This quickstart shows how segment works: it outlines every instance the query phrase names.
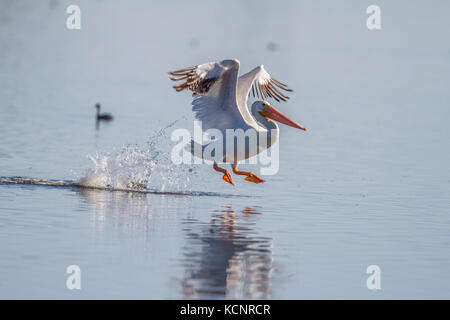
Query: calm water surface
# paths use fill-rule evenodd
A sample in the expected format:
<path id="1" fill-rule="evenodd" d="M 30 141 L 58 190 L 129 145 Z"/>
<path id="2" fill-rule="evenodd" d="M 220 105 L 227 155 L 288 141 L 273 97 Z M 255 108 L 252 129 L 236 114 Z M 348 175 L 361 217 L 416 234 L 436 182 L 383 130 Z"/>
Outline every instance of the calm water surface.
<path id="1" fill-rule="evenodd" d="M 139 299 L 230 298 L 300 299 L 305 298 L 450 298 L 450 167 L 450 90 L 450 44 L 444 40 L 450 31 L 449 2 L 405 2 L 377 1 L 382 10 L 382 31 L 368 31 L 365 25 L 367 3 L 363 1 L 319 2 L 313 1 L 288 1 L 282 6 L 270 1 L 228 2 L 234 16 L 227 14 L 220 3 L 196 2 L 78 1 L 82 11 L 82 30 L 69 32 L 65 26 L 67 1 L 1 1 L 0 10 L 0 176 L 77 180 L 95 172 L 96 183 L 118 185 L 124 181 L 147 177 L 149 186 L 158 190 L 214 192 L 219 196 L 173 196 L 25 185 L 0 185 L 0 298 L 135 298 Z M 236 187 L 226 184 L 210 167 L 197 165 L 177 167 L 170 163 L 171 133 L 176 127 L 193 128 L 188 93 L 174 93 L 166 71 L 232 56 L 239 59 L 244 72 L 260 64 L 295 90 L 288 104 L 273 104 L 309 129 L 306 133 L 281 125 L 279 172 L 258 186 L 235 177 Z M 65 272 L 68 265 L 79 265 L 82 273 L 82 290 L 67 290 Z M 366 288 L 367 266 L 378 265 L 381 270 L 381 291 L 371 291 Z M 99 102 L 116 120 L 96 127 L 94 103 Z M 258 166 L 242 166 L 247 169 L 259 172 Z M 203 10 L 202 20 L 193 19 Z"/>

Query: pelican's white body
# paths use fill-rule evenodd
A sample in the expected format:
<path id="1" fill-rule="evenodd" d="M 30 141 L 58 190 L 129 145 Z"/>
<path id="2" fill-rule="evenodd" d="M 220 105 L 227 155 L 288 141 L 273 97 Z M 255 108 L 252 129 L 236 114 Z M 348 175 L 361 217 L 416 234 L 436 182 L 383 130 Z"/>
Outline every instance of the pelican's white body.
<path id="1" fill-rule="evenodd" d="M 213 63 L 209 63 L 198 66 L 196 70 L 197 74 L 203 78 L 217 79 L 206 94 L 194 94 L 192 103 L 197 119 L 201 121 L 203 131 L 215 129 L 221 132 L 223 138 L 201 146 L 192 143 L 188 147 L 194 156 L 207 160 L 237 164 L 238 162 L 254 156 L 267 149 L 278 139 L 279 129 L 276 123 L 263 117 L 252 108 L 252 114 L 248 108 L 247 103 L 250 90 L 255 81 L 266 83 L 270 77 L 262 65 L 257 67 L 238 78 L 240 62 L 236 59 Z M 249 131 L 254 131 L 253 135 L 257 137 L 254 143 L 245 143 L 245 146 L 236 144 L 237 140 L 231 133 L 235 130 L 242 130 L 252 135 Z M 212 157 L 211 153 L 205 152 L 212 149 L 222 150 L 223 158 L 218 161 L 217 157 Z"/>

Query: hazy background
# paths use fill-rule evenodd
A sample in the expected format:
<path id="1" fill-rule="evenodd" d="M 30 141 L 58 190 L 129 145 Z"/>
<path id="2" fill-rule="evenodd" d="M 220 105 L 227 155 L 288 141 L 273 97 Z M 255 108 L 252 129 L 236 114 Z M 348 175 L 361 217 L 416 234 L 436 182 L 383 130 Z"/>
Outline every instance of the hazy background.
<path id="1" fill-rule="evenodd" d="M 167 172 L 168 188 L 209 191 L 250 197 L 196 197 L 136 196 L 125 194 L 0 185 L 0 298 L 290 298 L 449 298 L 450 236 L 450 174 L 449 85 L 450 78 L 449 1 L 124 1 L 0 1 L 0 176 L 22 176 L 47 179 L 78 179 L 94 166 L 86 155 L 115 154 L 131 143 L 152 155 L 151 136 L 177 119 L 176 126 L 191 128 L 190 94 L 174 92 L 166 71 L 226 58 L 239 58 L 243 73 L 261 63 L 277 78 L 295 90 L 287 104 L 273 104 L 309 129 L 306 133 L 282 125 L 280 141 L 280 172 L 262 185 L 252 185 L 236 177 L 236 187 L 225 184 L 217 173 L 207 166 L 196 166 L 191 175 Z M 70 291 L 65 288 L 65 268 L 74 263 L 82 268 L 82 291 Z M 373 263 L 382 269 L 382 290 L 374 293 L 366 288 L 366 268 Z M 371 31 L 366 28 L 366 8 L 373 3 L 381 7 L 382 30 Z M 81 30 L 66 29 L 66 7 L 74 3 L 81 7 Z M 94 105 L 97 101 L 116 119 L 95 129 Z M 169 152 L 169 138 L 162 137 L 163 152 Z"/>

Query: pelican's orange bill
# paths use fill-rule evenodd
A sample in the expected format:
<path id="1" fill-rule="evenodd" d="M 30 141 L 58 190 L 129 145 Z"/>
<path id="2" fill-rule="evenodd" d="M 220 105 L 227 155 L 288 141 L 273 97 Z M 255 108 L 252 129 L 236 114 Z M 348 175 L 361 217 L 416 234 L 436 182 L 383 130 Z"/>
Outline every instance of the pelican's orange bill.
<path id="1" fill-rule="evenodd" d="M 271 106 L 267 106 L 264 111 L 259 112 L 264 116 L 289 126 L 300 129 L 306 131 L 307 129 L 295 121 L 280 112 L 273 107 Z"/>

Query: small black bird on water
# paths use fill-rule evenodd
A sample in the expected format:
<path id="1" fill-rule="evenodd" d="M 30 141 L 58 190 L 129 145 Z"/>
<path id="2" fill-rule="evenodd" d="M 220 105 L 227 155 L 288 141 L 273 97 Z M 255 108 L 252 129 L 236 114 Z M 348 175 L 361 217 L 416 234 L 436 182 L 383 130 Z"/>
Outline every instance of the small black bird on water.
<path id="1" fill-rule="evenodd" d="M 95 106 L 97 109 L 97 116 L 96 114 L 97 120 L 101 120 L 110 121 L 114 119 L 114 118 L 111 114 L 107 113 L 100 113 L 100 109 L 101 107 L 99 103 L 98 102 Z"/>

